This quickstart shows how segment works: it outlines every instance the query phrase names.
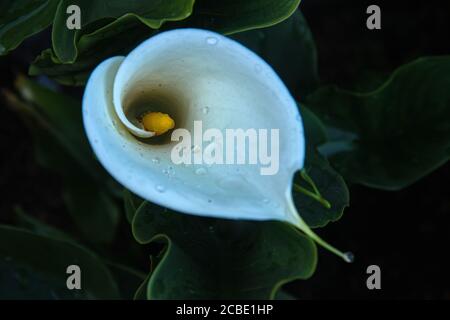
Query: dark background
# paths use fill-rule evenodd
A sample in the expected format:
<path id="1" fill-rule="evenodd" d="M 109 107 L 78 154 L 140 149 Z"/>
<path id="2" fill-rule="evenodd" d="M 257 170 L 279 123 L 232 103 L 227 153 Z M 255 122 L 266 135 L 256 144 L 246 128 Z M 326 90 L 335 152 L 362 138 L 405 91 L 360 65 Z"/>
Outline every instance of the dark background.
<path id="1" fill-rule="evenodd" d="M 317 271 L 311 279 L 292 283 L 286 286 L 288 292 L 298 297 L 316 299 L 375 298 L 450 299 L 450 263 L 448 246 L 450 242 L 450 164 L 446 164 L 422 180 L 399 192 L 390 192 L 375 190 L 360 186 L 350 186 L 351 202 L 342 219 L 318 231 L 320 235 L 340 248 L 353 251 L 356 258 L 354 264 L 346 264 L 325 250 L 319 250 L 319 261 Z M 395 68 L 420 56 L 450 54 L 450 7 L 447 1 L 415 1 L 303 0 L 300 7 L 309 23 L 317 44 L 320 76 L 323 83 L 335 83 L 344 88 L 366 90 L 374 89 Z M 0 222 L 11 222 L 13 207 L 20 204 L 26 212 L 55 225 L 67 226 L 68 220 L 61 197 L 61 181 L 57 176 L 37 166 L 34 160 L 31 137 L 19 118 L 0 103 Z M 0 57 L 0 87 L 11 87 L 14 75 L 20 72 L 26 73 L 28 65 L 41 50 L 50 46 L 49 32 L 45 32 L 23 44 L 20 48 L 7 57 Z M 369 31 L 366 27 L 366 9 L 369 4 L 378 4 L 382 10 L 382 30 Z M 366 267 L 373 264 L 379 265 L 382 273 L 381 281 L 382 289 L 370 291 L 366 287 Z M 72 94 L 82 94 L 80 89 L 70 89 Z"/>
<path id="2" fill-rule="evenodd" d="M 322 236 L 340 248 L 354 251 L 356 261 L 350 266 L 323 250 L 319 250 L 319 259 L 317 271 L 311 279 L 287 286 L 290 291 L 303 298 L 376 298 L 450 299 L 450 261 L 449 257 L 450 231 L 450 164 L 448 163 L 423 179 L 400 192 L 379 191 L 359 186 L 350 186 L 350 204 L 341 220 L 319 231 Z M 421 56 L 450 54 L 450 6 L 448 1 L 404 1 L 400 0 L 382 1 L 312 1 L 304 0 L 301 7 L 316 40 L 321 80 L 326 83 L 336 83 L 345 88 L 373 89 L 394 69 Z M 366 28 L 366 9 L 369 4 L 379 4 L 382 14 L 382 29 L 371 31 Z M 380 266 L 382 290 L 368 290 L 366 286 L 366 267 L 373 264 Z"/>

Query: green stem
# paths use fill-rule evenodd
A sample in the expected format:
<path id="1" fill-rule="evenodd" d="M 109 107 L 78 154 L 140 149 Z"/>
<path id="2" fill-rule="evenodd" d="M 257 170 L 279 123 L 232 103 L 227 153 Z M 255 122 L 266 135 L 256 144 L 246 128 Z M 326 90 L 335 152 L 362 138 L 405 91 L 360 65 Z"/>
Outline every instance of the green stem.
<path id="1" fill-rule="evenodd" d="M 318 193 L 314 193 L 299 185 L 294 183 L 294 190 L 301 193 L 305 194 L 305 195 L 310 197 L 322 204 L 325 208 L 329 209 L 331 208 L 331 204 L 319 194 Z"/>
<path id="2" fill-rule="evenodd" d="M 349 252 L 343 252 L 339 250 L 322 239 L 314 232 L 310 228 L 304 221 L 298 213 L 291 199 L 288 199 L 288 209 L 292 215 L 295 219 L 295 224 L 302 232 L 308 236 L 313 240 L 319 245 L 340 257 L 345 261 L 349 263 L 353 261 L 353 254 Z"/>
<path id="3" fill-rule="evenodd" d="M 320 195 L 320 192 L 314 182 L 311 178 L 307 173 L 305 169 L 302 169 L 300 172 L 301 176 L 313 189 L 316 194 Z"/>

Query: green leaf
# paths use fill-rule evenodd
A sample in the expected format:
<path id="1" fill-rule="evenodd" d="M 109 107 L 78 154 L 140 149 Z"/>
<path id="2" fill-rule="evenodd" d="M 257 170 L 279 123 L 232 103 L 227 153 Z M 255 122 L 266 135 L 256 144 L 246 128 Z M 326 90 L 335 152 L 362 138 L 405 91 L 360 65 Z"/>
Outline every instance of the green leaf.
<path id="1" fill-rule="evenodd" d="M 286 19 L 293 14 L 300 4 L 300 0 L 248 0 L 244 1 L 238 0 L 197 0 L 195 4 L 194 11 L 191 17 L 185 22 L 189 26 L 214 30 L 221 33 L 230 34 L 258 28 L 268 27 L 276 24 Z"/>
<path id="2" fill-rule="evenodd" d="M 113 197 L 109 193 L 104 190 L 105 186 L 92 180 L 89 176 L 81 174 L 77 177 L 66 178 L 64 189 L 63 197 L 69 211 L 74 220 L 83 233 L 84 237 L 91 242 L 95 242 L 108 243 L 112 242 L 116 234 L 119 221 L 120 213 L 118 205 Z"/>
<path id="3" fill-rule="evenodd" d="M 330 222 L 335 221 L 341 218 L 344 210 L 349 204 L 349 192 L 344 180 L 330 165 L 326 158 L 317 151 L 318 146 L 325 143 L 328 138 L 323 124 L 318 117 L 307 108 L 301 105 L 300 109 L 302 116 L 306 141 L 306 157 L 304 169 L 308 175 L 313 181 L 322 196 L 332 206 L 329 208 L 325 207 L 322 203 L 298 191 L 297 185 L 310 190 L 311 186 L 304 181 L 298 173 L 295 177 L 294 182 L 293 199 L 298 210 L 305 222 L 311 227 L 323 227 Z"/>
<path id="4" fill-rule="evenodd" d="M 60 0 L 3 0 L 0 4 L 0 55 L 6 54 L 17 47 L 27 38 L 43 30 L 49 26 L 53 20 L 57 5 Z"/>
<path id="5" fill-rule="evenodd" d="M 134 295 L 133 300 L 147 300 L 147 289 L 148 283 L 150 279 L 151 275 L 151 273 L 150 272 L 141 284 L 136 291 Z"/>
<path id="6" fill-rule="evenodd" d="M 240 42 L 259 55 L 267 62 L 271 65 L 293 94 L 302 101 L 310 93 L 316 89 L 319 81 L 317 66 L 317 54 L 314 39 L 307 23 L 300 11 L 296 11 L 290 18 L 276 25 L 269 28 L 248 31 L 236 34 L 231 37 Z"/>
<path id="7" fill-rule="evenodd" d="M 136 46 L 153 35 L 163 22 L 183 19 L 191 13 L 194 0 L 177 0 L 165 1 L 162 6 L 160 1 L 134 1 L 130 4 L 122 1 L 114 1 L 113 6 L 104 6 L 104 1 L 80 1 L 82 16 L 84 12 L 93 12 L 87 21 L 82 19 L 82 24 L 88 24 L 80 30 L 69 30 L 65 28 L 54 28 L 53 39 L 53 45 L 55 52 L 51 49 L 44 50 L 34 61 L 29 70 L 29 75 L 39 75 L 44 74 L 63 84 L 79 86 L 84 85 L 92 70 L 102 61 L 112 56 L 125 55 Z M 55 26 L 65 24 L 65 20 L 68 16 L 63 9 L 55 18 Z M 65 4 L 60 4 L 61 11 Z M 72 0 L 69 4 L 75 4 Z"/>
<path id="8" fill-rule="evenodd" d="M 147 276 L 144 274 L 127 266 L 121 264 L 110 262 L 106 262 L 106 264 L 110 269 L 119 288 L 120 293 L 122 299 L 130 300 L 134 298 L 136 292 L 145 280 Z"/>
<path id="9" fill-rule="evenodd" d="M 108 261 L 104 261 L 105 264 L 111 272 L 120 290 L 121 299 L 131 299 L 134 297 L 136 289 L 140 286 L 142 282 L 146 277 L 146 275 L 127 266 L 117 263 Z M 25 213 L 19 206 L 14 209 L 16 214 L 15 218 L 17 225 L 37 235 L 58 240 L 63 240 L 72 243 L 76 245 L 77 241 L 75 239 L 64 232 L 39 220 L 32 216 Z"/>
<path id="10" fill-rule="evenodd" d="M 144 201 L 144 200 L 130 192 L 129 190 L 125 189 L 124 188 L 123 193 L 124 207 L 127 220 L 131 225 L 132 222 L 135 214 L 139 207 Z"/>
<path id="11" fill-rule="evenodd" d="M 40 115 L 44 116 L 49 125 L 48 130 L 52 131 L 67 152 L 72 157 L 94 176 L 98 175 L 94 165 L 96 161 L 92 153 L 83 129 L 81 113 L 81 103 L 77 100 L 69 96 L 55 92 L 36 83 L 24 77 L 19 77 L 16 82 L 16 87 L 26 101 L 33 104 L 35 108 L 30 108 L 30 112 L 35 112 Z"/>
<path id="12" fill-rule="evenodd" d="M 330 142 L 320 147 L 321 152 L 328 155 L 333 165 L 347 178 L 353 182 L 381 189 L 396 190 L 408 186 L 446 162 L 450 155 L 450 80 L 450 56 L 423 58 L 402 67 L 395 71 L 388 81 L 373 93 L 355 93 L 342 90 L 335 87 L 327 87 L 319 90 L 308 98 L 307 104 L 327 125 Z"/>
<path id="13" fill-rule="evenodd" d="M 159 252 L 161 253 L 155 256 L 150 256 L 150 271 L 147 275 L 143 282 L 141 284 L 136 291 L 134 295 L 134 300 L 148 300 L 147 293 L 148 284 L 155 268 L 164 257 L 164 252 Z"/>
<path id="14" fill-rule="evenodd" d="M 9 226 L 0 225 L 0 284 L 0 299 L 115 299 L 119 297 L 118 289 L 109 271 L 97 256 L 83 248 L 66 241 L 53 239 Z M 66 270 L 69 265 L 77 265 L 81 268 L 82 282 L 81 290 L 68 290 L 66 286 L 67 275 Z"/>
<path id="15" fill-rule="evenodd" d="M 9 95 L 9 102 L 22 115 L 32 134 L 37 160 L 43 166 L 60 174 L 64 181 L 63 196 L 69 213 L 88 241 L 95 242 L 110 242 L 115 234 L 119 219 L 119 208 L 113 196 L 110 178 L 99 165 L 95 159 L 88 145 L 82 125 L 80 104 L 71 98 L 43 87 L 27 79 L 23 78 L 18 80 L 16 86 L 28 104 L 22 102 L 13 96 Z"/>
<path id="16" fill-rule="evenodd" d="M 93 68 L 109 55 L 102 56 L 101 51 L 94 55 L 86 57 L 79 57 L 77 62 L 72 64 L 62 64 L 54 55 L 51 49 L 46 49 L 38 56 L 30 66 L 29 71 L 29 75 L 34 76 L 43 75 L 43 74 L 64 85 L 80 86 L 85 84 Z M 114 50 L 116 47 L 109 47 L 102 50 Z M 111 55 L 115 55 L 113 52 Z"/>
<path id="17" fill-rule="evenodd" d="M 302 117 L 306 143 L 306 157 L 307 161 L 312 160 L 316 157 L 317 147 L 327 142 L 328 138 L 326 128 L 320 119 L 310 110 L 306 106 L 302 105 L 298 105 L 300 113 Z"/>
<path id="18" fill-rule="evenodd" d="M 315 269 L 317 257 L 314 243 L 291 226 L 281 222 L 257 222 L 211 219 L 196 217 L 164 210 L 153 204 L 147 203 L 138 209 L 133 221 L 133 233 L 137 241 L 142 244 L 159 241 L 166 244 L 164 255 L 152 274 L 147 286 L 147 297 L 153 299 L 264 299 L 273 298 L 282 284 L 295 279 L 305 279 L 311 276 Z"/>
<path id="19" fill-rule="evenodd" d="M 104 261 L 105 264 L 111 272 L 119 288 L 121 298 L 126 299 L 133 299 L 136 290 L 141 284 L 146 277 L 146 275 L 125 265 L 114 262 Z M 18 226 L 23 228 L 35 234 L 49 238 L 66 241 L 76 245 L 77 241 L 72 237 L 63 231 L 41 221 L 32 216 L 25 213 L 21 207 L 15 207 L 15 220 Z"/>
<path id="20" fill-rule="evenodd" d="M 167 0 L 163 1 L 157 0 L 143 1 L 133 0 L 129 1 L 115 0 L 109 0 L 106 4 L 104 0 L 62 0 L 59 5 L 55 17 L 52 38 L 54 51 L 59 60 L 63 63 L 72 63 L 76 60 L 78 52 L 77 46 L 86 47 L 92 47 L 93 38 L 108 38 L 110 42 L 115 41 L 108 44 L 115 46 L 117 42 L 116 34 L 122 31 L 121 26 L 123 20 L 127 20 L 134 19 L 153 29 L 159 29 L 164 22 L 181 20 L 189 16 L 191 13 L 194 0 Z M 71 30 L 66 27 L 66 23 L 68 16 L 66 10 L 69 5 L 76 5 L 80 7 L 82 25 L 80 30 Z M 104 21 L 109 21 L 105 23 L 100 23 Z"/>
<path id="21" fill-rule="evenodd" d="M 89 39 L 90 46 L 79 46 L 77 59 L 74 63 L 66 64 L 62 63 L 54 54 L 52 49 L 45 50 L 38 56 L 30 67 L 29 74 L 34 76 L 44 74 L 65 85 L 70 85 L 79 86 L 84 85 L 93 69 L 104 60 L 112 56 L 126 55 L 136 46 L 153 35 L 155 31 L 138 22 L 132 17 L 121 19 L 111 35 L 101 32 L 96 32 L 91 35 L 84 35 L 81 39 Z M 114 45 L 110 44 L 114 41 Z"/>
<path id="22" fill-rule="evenodd" d="M 30 215 L 26 214 L 24 210 L 20 207 L 15 207 L 15 218 L 16 224 L 20 227 L 30 231 L 35 234 L 40 235 L 51 238 L 69 241 L 75 242 L 73 238 L 61 230 L 49 225 Z"/>
<path id="23" fill-rule="evenodd" d="M 96 12 L 87 21 L 81 20 L 87 25 L 80 30 L 70 30 L 56 26 L 64 24 L 68 15 L 62 9 L 64 5 L 60 4 L 54 25 L 53 42 L 54 51 L 50 49 L 45 50 L 36 59 L 30 67 L 29 74 L 34 75 L 45 74 L 65 85 L 84 85 L 90 73 L 97 65 L 108 57 L 128 54 L 133 48 L 159 31 L 154 29 L 164 20 L 182 20 L 161 26 L 164 29 L 194 27 L 207 28 L 226 33 L 234 32 L 273 25 L 289 17 L 296 9 L 300 0 L 229 1 L 196 1 L 193 18 L 183 19 L 191 14 L 193 1 L 183 0 L 164 1 L 158 10 L 147 11 L 143 9 L 156 5 L 156 1 L 139 2 L 133 7 L 128 7 L 128 1 L 125 9 L 123 1 L 112 11 L 117 13 L 113 18 L 101 19 L 112 8 L 96 8 L 87 12 Z M 95 6 L 98 1 L 103 5 L 103 0 L 91 1 L 85 0 L 80 2 L 84 6 Z M 154 20 L 156 15 L 170 17 L 163 20 Z M 176 10 L 171 10 L 170 6 L 176 4 Z M 140 14 L 129 14 L 134 10 Z M 81 7 L 82 14 L 87 11 Z M 128 12 L 122 15 L 118 13 Z"/>
<path id="24" fill-rule="evenodd" d="M 275 299 L 278 300 L 297 300 L 297 298 L 289 293 L 283 290 L 279 290 L 277 294 Z"/>
<path id="25" fill-rule="evenodd" d="M 331 207 L 329 209 L 316 200 L 304 194 L 294 190 L 293 196 L 296 207 L 301 216 L 309 226 L 314 228 L 319 227 L 323 227 L 330 222 L 337 221 L 342 217 L 344 210 L 349 204 L 349 192 L 344 180 L 330 165 L 326 159 L 319 154 L 313 159 L 307 160 L 304 169 L 313 181 L 320 192 L 321 196 L 330 203 Z M 297 175 L 294 181 L 296 185 L 308 188 L 308 185 Z"/>

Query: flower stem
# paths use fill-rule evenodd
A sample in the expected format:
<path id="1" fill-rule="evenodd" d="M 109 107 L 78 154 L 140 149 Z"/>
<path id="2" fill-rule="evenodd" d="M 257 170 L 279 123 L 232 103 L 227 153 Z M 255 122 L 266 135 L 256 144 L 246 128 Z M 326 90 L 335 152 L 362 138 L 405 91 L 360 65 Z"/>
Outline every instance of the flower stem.
<path id="1" fill-rule="evenodd" d="M 295 218 L 295 224 L 302 232 L 308 236 L 319 245 L 340 257 L 345 261 L 349 263 L 353 262 L 354 258 L 352 252 L 343 252 L 339 250 L 322 239 L 313 231 L 310 228 L 304 221 L 298 213 L 291 199 L 288 199 L 288 209 Z"/>

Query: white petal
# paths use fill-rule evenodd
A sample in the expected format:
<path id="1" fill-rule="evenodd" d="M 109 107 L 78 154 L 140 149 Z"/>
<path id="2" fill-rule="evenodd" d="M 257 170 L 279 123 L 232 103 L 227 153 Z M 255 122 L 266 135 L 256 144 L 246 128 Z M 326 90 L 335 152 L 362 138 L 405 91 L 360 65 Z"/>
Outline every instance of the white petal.
<path id="1" fill-rule="evenodd" d="M 267 220 L 278 220 L 290 222 L 310 235 L 315 237 L 297 213 L 293 205 L 291 193 L 293 174 L 303 166 L 305 147 L 303 128 L 296 103 L 282 82 L 270 66 L 254 53 L 232 40 L 212 32 L 195 29 L 180 29 L 159 34 L 144 42 L 126 57 L 111 58 L 98 66 L 89 79 L 83 101 L 84 122 L 88 137 L 99 160 L 112 176 L 128 189 L 147 200 L 178 211 L 203 216 L 236 219 Z M 280 140 L 279 171 L 274 175 L 261 175 L 259 165 L 174 165 L 171 159 L 171 151 L 176 143 L 154 144 L 151 139 L 139 140 L 133 135 L 144 136 L 127 118 L 128 106 L 147 96 L 160 99 L 168 110 L 159 110 L 173 115 L 177 127 L 187 128 L 192 133 L 194 120 L 203 120 L 203 130 L 210 128 L 224 129 L 279 129 Z"/>

